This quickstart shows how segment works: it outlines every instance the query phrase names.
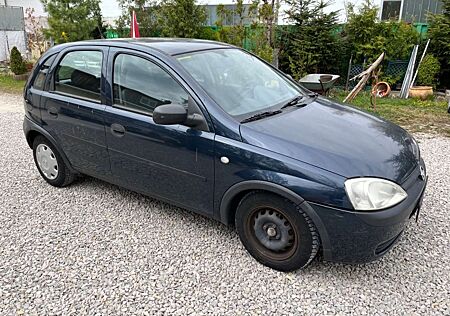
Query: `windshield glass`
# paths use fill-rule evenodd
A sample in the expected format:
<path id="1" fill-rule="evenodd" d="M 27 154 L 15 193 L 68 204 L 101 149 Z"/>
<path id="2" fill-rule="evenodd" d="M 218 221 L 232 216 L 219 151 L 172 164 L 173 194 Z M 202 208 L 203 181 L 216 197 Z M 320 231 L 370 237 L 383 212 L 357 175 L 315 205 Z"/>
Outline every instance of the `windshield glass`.
<path id="1" fill-rule="evenodd" d="M 182 65 L 216 102 L 230 115 L 241 118 L 260 112 L 269 110 L 273 107 L 282 104 L 303 93 L 300 88 L 291 83 L 257 58 L 238 49 L 219 49 L 188 53 L 176 57 Z"/>

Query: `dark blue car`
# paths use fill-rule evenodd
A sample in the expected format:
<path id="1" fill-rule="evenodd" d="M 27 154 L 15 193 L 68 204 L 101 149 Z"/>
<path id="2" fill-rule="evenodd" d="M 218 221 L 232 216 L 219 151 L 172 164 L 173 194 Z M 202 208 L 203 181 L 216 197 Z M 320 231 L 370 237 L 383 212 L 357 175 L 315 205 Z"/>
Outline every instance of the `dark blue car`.
<path id="1" fill-rule="evenodd" d="M 424 163 L 415 140 L 398 126 L 374 116 L 316 95 L 300 86 L 286 75 L 254 56 L 233 46 L 209 41 L 160 39 L 130 39 L 79 42 L 56 46 L 47 51 L 37 64 L 25 88 L 25 107 L 24 132 L 40 174 L 51 186 L 62 187 L 68 185 L 80 174 L 86 174 L 168 202 L 215 219 L 227 225 L 235 225 L 243 244 L 253 257 L 267 266 L 284 271 L 305 267 L 320 252 L 325 260 L 352 263 L 366 262 L 385 254 L 400 236 L 409 218 L 418 214 L 427 180 Z"/>

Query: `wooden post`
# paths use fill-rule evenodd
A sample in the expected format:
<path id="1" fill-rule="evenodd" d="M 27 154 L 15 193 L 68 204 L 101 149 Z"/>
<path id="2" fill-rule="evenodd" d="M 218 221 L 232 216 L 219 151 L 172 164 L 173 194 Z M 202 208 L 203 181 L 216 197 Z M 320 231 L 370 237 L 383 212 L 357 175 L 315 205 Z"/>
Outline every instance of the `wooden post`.
<path id="1" fill-rule="evenodd" d="M 359 82 L 347 96 L 344 100 L 343 102 L 349 102 L 355 98 L 358 93 L 362 90 L 371 76 L 373 71 L 379 66 L 384 58 L 385 54 L 384 51 L 373 64 L 366 70 L 357 75 L 350 80 L 353 80 L 359 78 L 361 78 Z"/>

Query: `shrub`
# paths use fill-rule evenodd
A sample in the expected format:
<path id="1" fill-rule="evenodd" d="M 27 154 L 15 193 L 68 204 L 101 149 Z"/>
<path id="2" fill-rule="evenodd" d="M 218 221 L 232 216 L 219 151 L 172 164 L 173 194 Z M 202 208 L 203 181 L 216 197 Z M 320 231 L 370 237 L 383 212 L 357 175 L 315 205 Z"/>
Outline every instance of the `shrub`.
<path id="1" fill-rule="evenodd" d="M 202 27 L 199 33 L 198 37 L 199 39 L 212 40 L 216 41 L 219 40 L 219 36 L 218 32 L 215 31 L 209 27 L 205 26 L 207 27 Z"/>
<path id="2" fill-rule="evenodd" d="M 437 76 L 440 71 L 440 64 L 437 58 L 431 54 L 427 54 L 420 65 L 418 72 L 417 81 L 417 85 L 430 86 L 436 87 L 437 80 Z"/>
<path id="3" fill-rule="evenodd" d="M 10 66 L 11 70 L 14 74 L 19 75 L 26 73 L 27 69 L 26 70 L 26 65 L 18 49 L 14 46 L 11 51 L 10 58 Z"/>
<path id="4" fill-rule="evenodd" d="M 443 0 L 443 13 L 441 14 L 430 15 L 430 22 L 428 31 L 428 35 L 431 40 L 430 43 L 430 51 L 439 61 L 441 65 L 440 78 L 439 83 L 444 88 L 450 88 L 450 0 Z"/>

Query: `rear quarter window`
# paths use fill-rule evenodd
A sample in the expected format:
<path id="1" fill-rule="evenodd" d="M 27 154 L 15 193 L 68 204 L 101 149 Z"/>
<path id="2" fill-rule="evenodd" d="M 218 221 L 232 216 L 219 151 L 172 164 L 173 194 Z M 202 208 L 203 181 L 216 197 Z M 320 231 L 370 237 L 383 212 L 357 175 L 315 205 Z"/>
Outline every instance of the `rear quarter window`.
<path id="1" fill-rule="evenodd" d="M 34 79 L 33 84 L 32 82 L 32 87 L 38 90 L 44 90 L 46 78 L 47 76 L 48 70 L 52 64 L 55 59 L 57 54 L 53 54 L 46 59 L 44 63 L 42 63 L 38 70 L 38 72 Z"/>

